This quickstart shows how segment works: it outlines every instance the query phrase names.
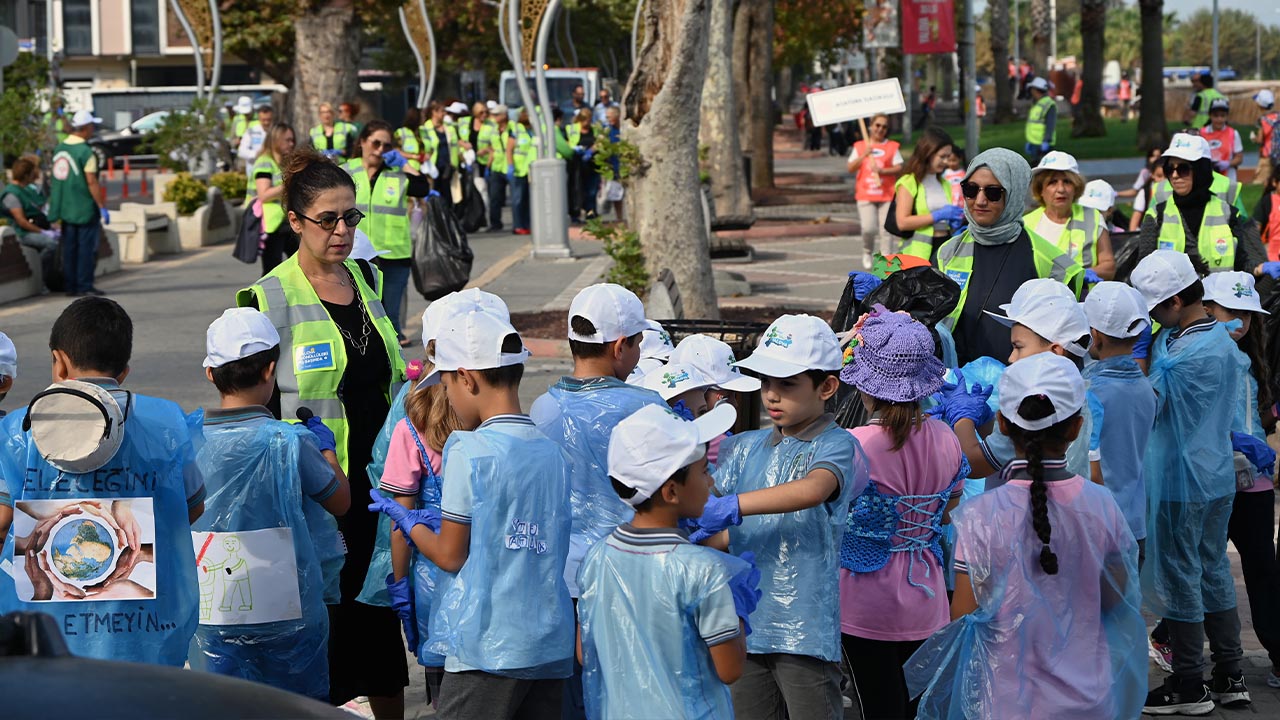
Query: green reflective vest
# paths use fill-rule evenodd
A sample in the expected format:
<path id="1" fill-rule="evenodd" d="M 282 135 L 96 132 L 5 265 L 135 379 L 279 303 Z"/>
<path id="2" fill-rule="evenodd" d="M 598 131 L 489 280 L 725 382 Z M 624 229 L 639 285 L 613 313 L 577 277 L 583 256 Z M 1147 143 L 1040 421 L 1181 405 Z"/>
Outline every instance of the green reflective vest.
<path id="1" fill-rule="evenodd" d="M 960 286 L 960 296 L 954 311 L 943 321 L 948 329 L 953 329 L 962 312 L 967 298 L 968 282 L 972 274 L 975 241 L 967 230 L 962 234 L 952 238 L 939 249 L 936 262 L 937 268 Z M 1078 295 L 1081 289 L 1083 269 L 1071 256 L 1063 252 L 1031 230 L 1026 230 L 1032 246 L 1034 264 L 1039 278 L 1051 278 L 1067 284 Z"/>
<path id="2" fill-rule="evenodd" d="M 1211 273 L 1235 270 L 1236 240 L 1229 225 L 1231 208 L 1222 198 L 1212 197 L 1206 205 L 1201 223 L 1197 233 L 1197 249 L 1200 256 L 1208 265 Z M 1167 201 L 1162 204 L 1160 217 L 1161 225 L 1157 241 L 1157 249 L 1185 252 L 1187 232 L 1175 203 Z"/>
<path id="3" fill-rule="evenodd" d="M 408 165 L 416 170 L 420 169 L 421 163 L 415 156 L 423 153 L 421 139 L 421 129 L 414 129 L 402 126 L 396 129 L 394 135 L 395 140 L 401 152 L 408 158 Z"/>
<path id="4" fill-rule="evenodd" d="M 276 380 L 281 396 L 281 419 L 294 423 L 299 407 L 307 407 L 333 431 L 336 439 L 336 453 L 344 472 L 348 472 L 348 425 L 341 397 L 342 380 L 347 364 L 347 352 L 343 337 L 301 269 L 296 253 L 250 287 L 237 292 L 236 302 L 239 307 L 258 306 L 279 332 L 282 355 L 278 364 Z M 355 281 L 355 290 L 391 361 L 390 382 L 386 395 L 387 402 L 392 403 L 405 379 L 405 365 L 393 326 L 379 299 L 382 283 L 381 272 L 373 266 L 374 288 L 367 284 L 359 263 L 348 259 L 344 264 Z"/>
<path id="5" fill-rule="evenodd" d="M 1229 178 L 1225 175 L 1214 172 L 1210 192 L 1218 197 L 1223 198 L 1237 210 L 1237 214 L 1243 219 L 1248 219 L 1248 214 L 1240 197 L 1238 182 Z M 1144 214 L 1146 216 L 1155 217 L 1155 207 L 1160 203 L 1170 200 L 1174 194 L 1170 182 L 1166 179 L 1155 186 L 1152 195 L 1152 200 Z"/>
<path id="6" fill-rule="evenodd" d="M 526 127 L 518 123 L 514 125 L 516 143 L 513 154 L 515 177 L 527 177 L 532 164 L 536 158 L 537 150 L 533 135 Z"/>
<path id="7" fill-rule="evenodd" d="M 234 141 L 244 134 L 248 128 L 249 124 L 248 116 L 241 114 L 233 114 L 227 124 L 226 137 L 228 141 Z"/>
<path id="8" fill-rule="evenodd" d="M 1032 145 L 1039 146 L 1045 142 L 1047 119 L 1049 109 L 1056 107 L 1056 102 L 1046 94 L 1035 102 L 1029 111 L 1025 129 L 1026 142 Z M 1057 125 L 1055 124 L 1054 132 L 1048 139 L 1049 145 L 1056 145 L 1056 139 Z"/>
<path id="9" fill-rule="evenodd" d="M 913 232 L 910 238 L 903 240 L 898 252 L 927 260 L 931 258 L 933 246 L 933 225 L 930 224 Z M 910 174 L 904 174 L 895 182 L 895 195 L 899 187 L 907 189 L 914 199 L 911 215 L 926 215 L 930 214 L 927 202 L 927 196 L 914 176 Z"/>
<path id="10" fill-rule="evenodd" d="M 263 153 L 254 162 L 248 174 L 246 196 L 247 203 L 251 204 L 258 195 L 256 181 L 256 176 L 260 173 L 270 173 L 272 186 L 278 186 L 283 184 L 282 172 L 278 165 L 269 153 Z M 285 214 L 281 199 L 263 202 L 263 212 L 262 223 L 263 231 L 270 233 L 276 232 L 284 220 Z"/>
<path id="11" fill-rule="evenodd" d="M 581 135 L 581 127 L 577 121 L 570 121 L 565 126 L 565 137 L 571 149 L 575 148 L 580 145 Z"/>
<path id="12" fill-rule="evenodd" d="M 331 149 L 342 155 L 346 154 L 350 144 L 354 139 L 354 126 L 338 121 L 335 125 L 331 136 L 326 134 L 323 124 L 311 128 L 309 132 L 309 138 L 311 146 L 318 151 L 322 152 Z"/>
<path id="13" fill-rule="evenodd" d="M 422 134 L 426 151 L 433 163 L 439 168 L 440 162 L 439 154 L 440 140 L 440 131 L 429 123 L 423 126 Z M 455 126 L 447 123 L 444 127 L 445 138 L 448 144 L 449 159 L 450 165 L 457 166 L 460 148 L 459 147 L 457 130 Z"/>
<path id="14" fill-rule="evenodd" d="M 1072 207 L 1072 217 L 1055 244 L 1063 252 L 1069 253 L 1075 261 L 1085 268 L 1097 267 L 1097 241 L 1106 229 L 1106 225 L 1099 211 L 1075 203 Z M 1044 208 L 1040 206 L 1023 217 L 1024 227 L 1030 232 L 1034 232 L 1045 212 Z"/>
<path id="15" fill-rule="evenodd" d="M 50 201 L 48 217 L 51 222 L 61 221 L 78 225 L 85 225 L 98 222 L 100 215 L 98 203 L 89 190 L 84 169 L 93 157 L 93 152 L 87 142 L 68 143 L 64 141 L 56 147 L 51 164 Z"/>
<path id="16" fill-rule="evenodd" d="M 492 156 L 489 164 L 493 172 L 505 175 L 507 168 L 506 151 L 507 141 L 510 136 L 513 127 L 519 124 L 508 123 L 505 129 L 500 129 L 495 125 L 490 132 L 486 134 L 482 131 L 480 141 L 492 150 Z"/>
<path id="17" fill-rule="evenodd" d="M 1195 95 L 1200 101 L 1195 115 L 1192 121 L 1192 127 L 1197 129 L 1202 128 L 1210 122 L 1209 113 L 1209 108 L 1212 102 L 1217 99 L 1226 99 L 1224 95 L 1215 88 L 1205 88 Z"/>
<path id="18" fill-rule="evenodd" d="M 474 149 L 477 156 L 477 162 L 481 165 L 487 167 L 491 164 L 492 160 L 479 157 L 482 149 L 492 146 L 491 137 L 497 132 L 496 123 L 490 120 L 483 120 L 476 138 Z"/>
<path id="19" fill-rule="evenodd" d="M 360 228 L 367 234 L 374 249 L 387 252 L 382 256 L 390 260 L 410 258 L 412 254 L 407 199 L 408 180 L 403 172 L 384 166 L 376 176 L 375 185 L 371 188 L 368 173 L 364 170 L 361 159 L 357 158 L 349 161 L 342 166 L 351 175 L 356 187 L 356 206 L 367 215 Z"/>

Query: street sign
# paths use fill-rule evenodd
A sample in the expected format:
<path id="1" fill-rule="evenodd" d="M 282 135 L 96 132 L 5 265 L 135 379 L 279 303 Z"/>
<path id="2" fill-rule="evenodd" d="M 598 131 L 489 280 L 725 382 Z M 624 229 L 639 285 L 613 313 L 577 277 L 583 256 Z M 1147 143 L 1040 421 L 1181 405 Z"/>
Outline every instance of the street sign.
<path id="1" fill-rule="evenodd" d="M 12 64 L 17 58 L 19 51 L 19 41 L 15 33 L 9 28 L 4 26 L 0 26 L 0 67 L 6 67 Z"/>
<path id="2" fill-rule="evenodd" d="M 879 114 L 899 114 L 907 110 L 898 78 L 889 78 L 810 94 L 806 98 L 811 117 L 816 127 L 868 117 Z"/>

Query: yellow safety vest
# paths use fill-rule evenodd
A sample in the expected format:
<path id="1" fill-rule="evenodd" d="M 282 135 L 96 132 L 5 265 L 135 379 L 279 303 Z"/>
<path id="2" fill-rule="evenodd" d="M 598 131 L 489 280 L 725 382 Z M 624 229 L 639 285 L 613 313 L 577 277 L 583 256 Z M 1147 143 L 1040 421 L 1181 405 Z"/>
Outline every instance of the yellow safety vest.
<path id="1" fill-rule="evenodd" d="M 934 233 L 932 223 L 913 232 L 912 237 L 903 241 L 898 251 L 899 253 L 911 255 L 928 261 L 932 257 Z M 895 182 L 895 196 L 898 188 L 906 188 L 914 199 L 912 215 L 930 215 L 926 194 L 919 183 L 912 174 L 904 174 Z M 939 179 L 949 200 L 952 194 L 949 180 Z"/>
<path id="2" fill-rule="evenodd" d="M 482 124 L 477 136 L 475 150 L 477 154 L 477 162 L 486 167 L 490 165 L 492 161 L 479 158 L 479 154 L 482 148 L 492 145 L 492 135 L 496 134 L 496 124 L 490 120 L 484 120 Z M 468 128 L 468 134 L 471 129 Z"/>
<path id="3" fill-rule="evenodd" d="M 1097 242 L 1106 226 L 1099 211 L 1074 204 L 1071 219 L 1055 244 L 1059 250 L 1068 253 L 1085 268 L 1097 267 Z M 1030 232 L 1034 232 L 1045 212 L 1044 208 L 1040 206 L 1023 217 L 1024 227 Z"/>
<path id="4" fill-rule="evenodd" d="M 1056 102 L 1047 95 L 1037 100 L 1029 110 L 1028 117 L 1025 128 L 1025 137 L 1028 144 L 1039 146 L 1045 141 L 1045 137 L 1047 121 L 1047 115 L 1050 108 L 1056 107 Z M 1054 132 L 1048 141 L 1051 145 L 1056 145 L 1056 139 L 1057 125 L 1055 124 Z"/>
<path id="5" fill-rule="evenodd" d="M 241 114 L 233 114 L 232 118 L 227 127 L 227 140 L 233 140 L 238 139 L 247 130 L 249 123 L 248 116 Z"/>
<path id="6" fill-rule="evenodd" d="M 967 297 L 968 283 L 973 271 L 973 262 L 975 241 L 967 229 L 963 234 L 952 238 L 939 248 L 936 263 L 937 268 L 960 286 L 960 297 L 954 310 L 943 322 L 948 329 L 953 329 L 964 307 Z M 1083 269 L 1077 261 L 1031 230 L 1026 230 L 1032 246 L 1035 269 L 1039 278 L 1051 278 L 1067 284 L 1078 295 L 1081 288 Z"/>
<path id="7" fill-rule="evenodd" d="M 509 123 L 505 129 L 501 130 L 495 125 L 490 133 L 481 136 L 482 142 L 487 142 L 489 147 L 493 150 L 490 166 L 493 172 L 505 175 L 507 169 L 506 150 L 507 140 L 510 136 L 513 127 L 518 126 L 518 123 Z"/>
<path id="8" fill-rule="evenodd" d="M 343 155 L 347 152 L 349 140 L 351 136 L 349 124 L 339 122 L 334 125 L 332 137 L 333 149 Z M 310 129 L 309 136 L 312 147 L 319 151 L 325 151 L 329 143 L 323 125 L 318 125 Z"/>
<path id="9" fill-rule="evenodd" d="M 571 149 L 575 148 L 580 144 L 581 136 L 581 128 L 577 121 L 565 124 L 565 137 Z"/>
<path id="10" fill-rule="evenodd" d="M 421 128 L 417 129 L 411 129 L 407 127 L 401 127 L 395 130 L 395 138 L 400 150 L 408 158 L 408 165 L 416 170 L 420 169 L 421 163 L 414 157 L 423 152 L 420 143 L 420 136 Z"/>
<path id="11" fill-rule="evenodd" d="M 337 441 L 336 453 L 344 472 L 348 472 L 348 424 L 341 398 L 341 385 L 348 359 L 343 337 L 301 269 L 296 253 L 250 287 L 236 293 L 236 304 L 241 307 L 255 306 L 270 319 L 280 335 L 282 356 L 277 366 L 277 382 L 281 397 L 281 419 L 293 422 L 300 407 L 306 406 L 332 430 Z M 366 283 L 360 264 L 348 259 L 344 264 L 354 279 L 356 292 L 385 347 L 392 366 L 386 400 L 391 403 L 405 380 L 405 366 L 394 328 L 379 299 L 382 282 L 381 272 L 373 266 L 374 288 Z"/>
<path id="12" fill-rule="evenodd" d="M 368 175 L 359 158 L 348 160 L 342 167 L 351 175 L 356 187 L 356 205 L 367 217 L 362 227 L 375 249 L 387 252 L 383 257 L 389 260 L 410 258 L 412 253 L 409 223 L 407 197 L 408 179 L 404 173 L 386 166 L 377 174 L 375 186 L 371 188 Z"/>
<path id="13" fill-rule="evenodd" d="M 1243 219 L 1248 219 L 1248 214 L 1239 195 L 1239 183 L 1222 174 L 1214 172 L 1210 190 L 1213 195 L 1224 199 L 1236 209 L 1239 216 Z M 1155 217 L 1155 207 L 1160 203 L 1170 200 L 1174 194 L 1170 182 L 1167 178 L 1155 186 L 1152 195 L 1152 200 L 1143 216 Z"/>
<path id="14" fill-rule="evenodd" d="M 273 187 L 282 184 L 283 180 L 281 170 L 270 154 L 264 153 L 255 160 L 248 174 L 246 195 L 247 203 L 251 205 L 258 195 L 256 184 L 256 175 L 261 172 L 271 172 L 271 182 Z M 270 201 L 264 201 L 263 206 L 262 228 L 265 232 L 272 233 L 278 230 L 284 219 L 285 213 L 281 199 Z"/>
<path id="15" fill-rule="evenodd" d="M 516 131 L 515 135 L 516 143 L 513 154 L 513 158 L 516 177 L 527 177 L 532 164 L 537 155 L 537 150 L 532 133 L 521 124 L 515 124 Z"/>
<path id="16" fill-rule="evenodd" d="M 1195 95 L 1200 99 L 1198 110 L 1192 121 L 1192 126 L 1197 129 L 1202 128 L 1210 122 L 1209 113 L 1209 108 L 1212 102 L 1217 99 L 1226 99 L 1224 95 L 1215 88 L 1206 88 Z"/>
<path id="17" fill-rule="evenodd" d="M 1229 225 L 1231 208 L 1222 198 L 1212 197 L 1206 205 L 1201 223 L 1197 233 L 1197 249 L 1200 256 L 1208 265 L 1211 272 L 1231 271 L 1235 269 L 1236 240 Z M 1165 201 L 1163 205 L 1162 223 L 1157 241 L 1157 249 L 1185 252 L 1187 232 L 1175 202 Z"/>

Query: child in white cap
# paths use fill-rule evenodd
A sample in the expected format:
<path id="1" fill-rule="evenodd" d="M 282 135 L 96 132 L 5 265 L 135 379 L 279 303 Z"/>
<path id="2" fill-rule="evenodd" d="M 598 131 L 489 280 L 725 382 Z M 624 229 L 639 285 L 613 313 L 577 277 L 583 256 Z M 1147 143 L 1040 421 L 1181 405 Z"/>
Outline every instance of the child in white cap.
<path id="1" fill-rule="evenodd" d="M 1276 113 L 1274 93 L 1268 89 L 1263 89 L 1254 95 L 1253 99 L 1259 110 L 1258 128 L 1251 133 L 1250 137 L 1251 141 L 1258 144 L 1259 160 L 1252 183 L 1257 184 L 1263 184 L 1271 175 L 1274 169 L 1271 159 L 1271 154 L 1274 147 L 1273 141 L 1276 137 L 1275 131 L 1280 125 L 1280 113 Z"/>
<path id="2" fill-rule="evenodd" d="M 699 369 L 713 381 L 714 385 L 706 390 L 706 403 L 708 408 L 714 408 L 722 404 L 732 405 L 735 409 L 741 408 L 741 394 L 757 392 L 761 387 L 760 379 L 742 374 L 735 365 L 736 361 L 732 348 L 726 342 L 701 334 L 695 334 L 686 337 L 677 345 L 670 358 L 671 362 L 688 363 Z M 720 443 L 729 433 L 711 439 L 708 448 L 708 461 L 714 466 L 718 460 Z"/>
<path id="3" fill-rule="evenodd" d="M 1067 470 L 1064 455 L 1070 441 L 1082 431 L 1081 410 L 1085 402 L 1085 385 L 1074 363 L 1063 357 L 1046 352 L 1013 363 L 1001 377 L 999 423 L 1016 447 L 1018 459 L 1004 469 L 1008 482 L 954 509 L 956 589 L 950 613 L 956 620 L 927 640 L 906 664 L 907 681 L 913 695 L 920 694 L 919 716 L 934 718 L 1136 718 L 1141 708 L 1147 668 L 1137 582 L 1137 546 L 1110 492 Z"/>
<path id="4" fill-rule="evenodd" d="M 387 513 L 421 554 L 446 573 L 437 589 L 427 649 L 445 657 L 439 712 L 443 717 L 558 717 L 565 679 L 572 675 L 574 625 L 572 604 L 563 579 L 570 540 L 570 467 L 560 446 L 545 437 L 520 407 L 519 386 L 528 354 L 518 334 L 505 319 L 474 306 L 455 306 L 439 327 L 435 341 L 434 368 L 420 384 L 442 384 L 459 426 L 444 445 L 440 512 L 410 510 L 372 490 L 370 509 Z"/>
<path id="5" fill-rule="evenodd" d="M 201 623 L 196 632 L 197 651 L 190 654 L 191 667 L 265 683 L 326 702 L 329 698 L 327 585 L 337 583 L 342 554 L 335 521 L 326 515 L 344 515 L 350 506 L 350 487 L 336 456 L 334 434 L 316 416 L 301 425 L 277 421 L 266 407 L 275 388 L 275 368 L 280 356 L 280 337 L 269 319 L 255 308 L 228 309 L 208 327 L 205 373 L 221 394 L 221 407 L 204 410 L 204 443 L 195 456 L 206 483 L 205 513 L 192 526 L 197 548 L 206 550 L 197 559 L 201 596 Z M 252 591 L 260 597 L 296 598 L 296 611 L 259 603 L 246 612 L 242 604 L 225 604 L 222 599 L 235 597 L 224 545 L 233 538 L 268 567 L 296 567 L 296 578 L 267 574 L 253 575 Z M 322 564 L 337 555 L 338 564 L 327 578 Z M 292 535 L 281 538 L 278 528 L 288 528 Z"/>
<path id="6" fill-rule="evenodd" d="M 740 559 L 689 542 L 678 521 L 699 516 L 708 498 L 711 481 L 705 456 L 707 440 L 723 433 L 735 421 L 735 409 L 724 405 L 689 423 L 658 406 L 645 406 L 621 422 L 612 430 L 608 453 L 610 480 L 618 494 L 636 511 L 632 521 L 621 525 L 589 551 L 580 571 L 579 625 L 587 714 L 590 718 L 729 718 L 735 714 L 728 686 L 742 674 L 749 617 L 759 598 L 759 575 L 746 555 Z"/>
<path id="7" fill-rule="evenodd" d="M 646 328 L 642 331 L 640 343 L 640 359 L 626 381 L 631 384 L 642 384 L 643 378 L 654 370 L 660 367 L 668 361 L 674 349 L 671 337 L 661 324 L 653 320 L 645 320 Z"/>
<path id="8" fill-rule="evenodd" d="M 672 363 L 653 370 L 646 375 L 641 385 L 658 393 L 671 407 L 676 414 L 687 420 L 692 420 L 709 411 L 705 392 L 714 385 L 712 380 L 691 364 L 679 363 Z"/>
<path id="9" fill-rule="evenodd" d="M 1152 319 L 1163 327 L 1154 340 L 1149 377 L 1160 401 L 1144 464 L 1148 499 L 1146 559 L 1142 569 L 1143 607 L 1164 620 L 1171 649 L 1173 674 L 1149 693 L 1145 708 L 1161 713 L 1207 714 L 1214 707 L 1214 694 L 1223 705 L 1246 705 L 1250 698 L 1241 670 L 1242 652 L 1234 584 L 1225 546 L 1236 485 L 1231 433 L 1242 372 L 1248 371 L 1227 330 L 1218 320 L 1207 316 L 1203 302 L 1204 286 L 1186 254 L 1160 249 L 1139 261 L 1129 281 L 1144 297 Z M 1205 684 L 1203 646 L 1206 634 L 1214 650 L 1213 684 Z"/>
<path id="10" fill-rule="evenodd" d="M 856 440 L 825 411 L 825 403 L 837 392 L 843 360 L 837 337 L 824 320 L 808 315 L 783 315 L 770 325 L 753 354 L 735 365 L 761 376 L 761 399 L 774 426 L 732 436 L 723 441 L 715 474 L 717 488 L 724 496 L 709 498 L 695 538 L 728 528 L 728 546 L 733 553 L 753 552 L 761 572 L 763 596 L 753 618 L 753 633 L 747 640 L 748 657 L 742 679 L 732 687 L 735 711 L 738 718 L 776 718 L 785 711 L 793 718 L 840 718 L 844 712 L 840 686 L 839 551 L 850 501 L 862 491 L 867 481 L 867 465 Z"/>

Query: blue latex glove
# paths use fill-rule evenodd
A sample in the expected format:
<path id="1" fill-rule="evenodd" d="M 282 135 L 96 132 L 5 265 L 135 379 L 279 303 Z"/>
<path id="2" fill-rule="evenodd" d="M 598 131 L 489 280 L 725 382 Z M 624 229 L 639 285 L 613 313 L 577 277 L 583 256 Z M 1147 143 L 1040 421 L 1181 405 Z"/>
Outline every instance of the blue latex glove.
<path id="1" fill-rule="evenodd" d="M 1050 151 L 1051 146 L 1049 142 L 1046 141 L 1041 143 L 1040 150 L 1042 153 L 1046 153 Z"/>
<path id="2" fill-rule="evenodd" d="M 1276 452 L 1265 442 L 1247 433 L 1231 432 L 1233 451 L 1240 452 L 1245 456 L 1260 474 L 1273 475 L 1276 459 Z"/>
<path id="3" fill-rule="evenodd" d="M 1136 340 L 1132 353 L 1132 357 L 1136 360 L 1147 359 L 1149 356 L 1153 338 L 1151 325 L 1148 323 Z"/>
<path id="4" fill-rule="evenodd" d="M 441 197 L 441 193 L 433 189 L 428 192 L 427 196 L 428 198 L 437 197 Z"/>
<path id="5" fill-rule="evenodd" d="M 1263 273 L 1275 279 L 1280 279 L 1280 261 L 1269 261 L 1262 263 L 1262 269 L 1261 267 Z"/>
<path id="6" fill-rule="evenodd" d="M 1084 276 L 1086 283 L 1095 284 L 1102 282 L 1104 280 L 1091 268 L 1086 268 L 1084 272 Z"/>
<path id="7" fill-rule="evenodd" d="M 582 155 L 586 152 L 586 148 L 580 145 L 573 149 L 574 154 L 578 155 Z"/>
<path id="8" fill-rule="evenodd" d="M 964 221 L 964 214 L 962 209 L 954 205 L 947 205 L 930 213 L 932 219 L 934 223 L 944 222 L 951 223 Z"/>
<path id="9" fill-rule="evenodd" d="M 879 277 L 867 272 L 854 271 L 849 273 L 849 277 L 853 279 L 854 299 L 858 301 L 864 300 L 867 296 L 881 285 L 883 281 Z"/>
<path id="10" fill-rule="evenodd" d="M 417 653 L 419 642 L 418 631 L 415 613 L 414 592 L 407 576 L 398 581 L 394 580 L 394 574 L 388 574 L 385 582 L 389 593 L 392 608 L 401 621 L 407 643 L 412 653 Z"/>
<path id="11" fill-rule="evenodd" d="M 1024 154 L 1031 155 L 1036 151 L 1036 147 L 1030 143 L 1026 143 L 1024 147 Z"/>
<path id="12" fill-rule="evenodd" d="M 382 154 L 382 159 L 387 166 L 394 169 L 398 169 L 406 165 L 408 161 L 406 157 L 397 150 L 393 149 Z"/>
<path id="13" fill-rule="evenodd" d="M 583 155 L 584 161 L 590 161 L 594 158 L 595 152 L 594 150 L 588 149 Z"/>
<path id="14" fill-rule="evenodd" d="M 430 508 L 410 510 L 397 503 L 394 499 L 383 496 L 375 489 L 371 489 L 369 495 L 372 501 L 367 508 L 372 512 L 381 512 L 387 514 L 401 533 L 405 536 L 406 540 L 412 543 L 411 532 L 416 525 L 424 525 L 434 533 L 438 533 L 441 525 L 441 517 L 438 510 Z"/>
<path id="15" fill-rule="evenodd" d="M 303 424 L 306 428 L 314 437 L 320 451 L 331 451 L 336 452 L 336 439 L 334 433 L 323 422 L 322 418 L 312 415 Z"/>
<path id="16" fill-rule="evenodd" d="M 510 184 L 514 183 L 515 177 L 515 173 L 514 168 L 509 167 L 506 172 L 506 179 L 509 185 Z"/>
<path id="17" fill-rule="evenodd" d="M 741 525 L 742 519 L 737 494 L 720 497 L 712 495 L 708 498 L 702 514 L 697 521 L 699 528 L 698 533 L 706 533 L 708 537 L 717 533 L 731 526 Z"/>
<path id="18" fill-rule="evenodd" d="M 749 622 L 749 616 L 756 608 L 762 593 L 758 588 L 761 577 L 760 571 L 756 566 L 754 553 L 748 551 L 743 553 L 739 557 L 750 564 L 749 568 L 730 579 L 729 586 L 733 597 L 736 613 L 743 623 L 745 634 L 749 635 L 752 631 Z"/>
<path id="19" fill-rule="evenodd" d="M 110 224 L 110 213 L 107 207 L 100 207 L 100 213 L 101 219 L 103 224 Z"/>
<path id="20" fill-rule="evenodd" d="M 987 402 L 995 387 L 975 384 L 972 390 L 967 388 L 962 372 L 956 370 L 957 384 L 945 383 L 939 397 L 935 395 L 940 403 L 933 414 L 940 417 L 952 427 L 961 419 L 971 419 L 977 428 L 993 420 L 994 414 Z"/>

